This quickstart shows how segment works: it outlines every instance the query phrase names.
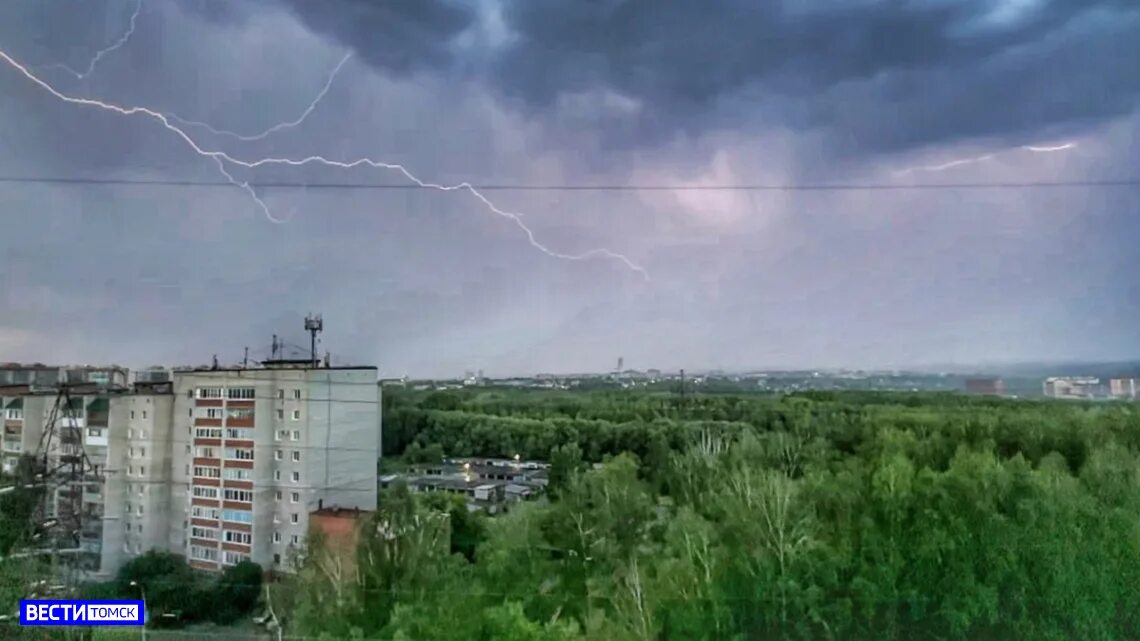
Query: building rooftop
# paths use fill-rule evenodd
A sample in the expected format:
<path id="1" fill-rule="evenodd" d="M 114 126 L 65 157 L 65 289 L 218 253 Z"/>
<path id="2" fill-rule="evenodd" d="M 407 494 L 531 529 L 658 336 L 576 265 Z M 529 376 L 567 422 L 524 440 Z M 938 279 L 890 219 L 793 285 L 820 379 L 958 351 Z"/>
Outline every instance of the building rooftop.
<path id="1" fill-rule="evenodd" d="M 356 508 L 347 508 L 336 506 L 320 507 L 312 512 L 312 514 L 325 517 L 348 518 L 358 518 L 362 515 L 368 515 L 369 511 Z"/>
<path id="2" fill-rule="evenodd" d="M 267 370 L 287 369 L 310 370 L 378 370 L 378 366 L 365 365 L 343 366 L 325 366 L 321 364 L 315 364 L 310 360 L 298 361 L 296 366 L 287 367 L 255 366 L 244 367 L 240 366 L 221 367 L 205 366 L 191 366 L 174 368 L 174 372 L 179 374 L 192 373 L 210 373 L 223 372 L 227 373 L 242 372 L 263 372 Z M 264 365 L 274 362 L 263 362 Z"/>

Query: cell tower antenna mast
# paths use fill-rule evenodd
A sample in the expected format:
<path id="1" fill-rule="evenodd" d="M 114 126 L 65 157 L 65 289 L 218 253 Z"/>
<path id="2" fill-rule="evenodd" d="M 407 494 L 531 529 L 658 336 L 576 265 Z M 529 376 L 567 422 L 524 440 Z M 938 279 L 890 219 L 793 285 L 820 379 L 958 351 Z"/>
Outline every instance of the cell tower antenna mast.
<path id="1" fill-rule="evenodd" d="M 310 359 L 314 367 L 319 366 L 320 361 L 316 351 L 317 335 L 323 331 L 323 321 L 321 315 L 313 315 L 311 314 L 305 317 L 304 326 L 305 330 L 309 332 L 311 336 L 311 346 Z"/>

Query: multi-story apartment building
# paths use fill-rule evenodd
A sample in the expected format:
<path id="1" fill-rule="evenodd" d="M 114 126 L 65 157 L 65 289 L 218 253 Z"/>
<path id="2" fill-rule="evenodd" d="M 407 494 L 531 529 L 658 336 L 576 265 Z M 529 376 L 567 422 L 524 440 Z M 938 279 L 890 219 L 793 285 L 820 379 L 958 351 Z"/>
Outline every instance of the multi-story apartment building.
<path id="1" fill-rule="evenodd" d="M 116 572 L 126 560 L 155 548 L 185 555 L 196 568 L 215 571 L 248 558 L 268 569 L 289 570 L 290 553 L 303 543 L 309 524 L 309 514 L 323 505 L 375 510 L 377 493 L 375 477 L 381 434 L 380 391 L 375 367 L 319 367 L 311 361 L 276 361 L 251 368 L 152 370 L 137 373 L 132 386 L 117 372 L 104 383 L 83 383 L 63 369 L 53 375 L 37 373 L 39 384 L 0 385 L 3 430 L 0 434 L 0 458 L 6 470 L 14 469 L 20 454 L 36 452 L 44 432 L 54 419 L 55 431 L 47 453 L 54 465 L 82 453 L 96 472 L 77 488 L 59 488 L 50 505 L 53 511 L 82 504 L 84 569 L 103 576 Z M 66 411 L 56 411 L 61 383 L 68 381 Z M 0 382 L 12 379 L 0 368 Z"/>
<path id="2" fill-rule="evenodd" d="M 1115 398 L 1120 399 L 1128 399 L 1135 400 L 1140 398 L 1140 378 L 1131 378 L 1115 378 L 1110 380 L 1110 395 Z"/>
<path id="3" fill-rule="evenodd" d="M 110 454 L 104 474 L 105 513 L 100 566 L 102 573 L 114 573 L 126 560 L 152 549 L 169 549 L 167 542 L 172 519 L 181 522 L 181 510 L 171 509 L 171 459 L 174 445 L 173 382 L 157 382 L 153 376 L 148 380 L 135 383 L 130 393 L 111 399 L 111 423 L 115 426 L 108 435 L 108 450 Z"/>
<path id="4" fill-rule="evenodd" d="M 248 558 L 267 568 L 287 570 L 291 552 L 301 545 L 309 528 L 308 515 L 321 504 L 369 510 L 376 509 L 376 463 L 380 453 L 380 391 L 375 367 L 317 367 L 308 361 L 273 361 L 255 369 L 200 369 L 174 372 L 174 444 L 172 460 L 171 506 L 183 505 L 184 521 L 173 519 L 168 547 L 184 552 L 195 567 L 212 571 Z"/>
<path id="5" fill-rule="evenodd" d="M 75 470 L 67 483 L 54 486 L 45 503 L 45 516 L 58 522 L 66 550 L 83 570 L 97 571 L 101 565 L 103 533 L 108 521 L 105 517 L 105 471 L 118 454 L 109 444 L 109 434 L 113 432 L 113 406 L 127 391 L 127 370 L 116 367 L 63 367 L 0 365 L 0 401 L 3 417 L 3 430 L 0 434 L 0 468 L 7 474 L 15 473 L 19 458 L 26 454 L 39 454 L 50 469 Z M 49 426 L 55 426 L 48 439 L 44 437 Z"/>
<path id="6" fill-rule="evenodd" d="M 1043 382 L 1043 392 L 1045 396 L 1060 399 L 1093 399 L 1103 395 L 1103 387 L 1099 379 L 1094 377 L 1050 377 Z"/>

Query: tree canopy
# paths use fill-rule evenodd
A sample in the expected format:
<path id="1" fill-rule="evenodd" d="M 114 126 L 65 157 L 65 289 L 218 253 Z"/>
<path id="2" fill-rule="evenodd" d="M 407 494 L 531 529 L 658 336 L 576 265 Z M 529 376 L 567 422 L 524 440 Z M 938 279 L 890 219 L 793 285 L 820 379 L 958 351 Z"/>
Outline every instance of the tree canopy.
<path id="1" fill-rule="evenodd" d="M 731 396 L 685 399 L 647 394 L 463 393 L 391 399 L 401 433 L 387 442 L 440 446 L 449 454 L 512 455 L 553 460 L 551 496 L 471 526 L 445 501 L 423 499 L 398 488 L 382 498 L 379 511 L 362 527 L 357 581 L 344 581 L 310 566 L 301 571 L 308 588 L 297 595 L 296 616 L 292 631 L 329 638 L 459 639 L 901 639 L 1136 639 L 1140 633 L 1140 418 L 1136 405 L 1033 402 L 937 395 L 812 393 L 785 397 Z"/>

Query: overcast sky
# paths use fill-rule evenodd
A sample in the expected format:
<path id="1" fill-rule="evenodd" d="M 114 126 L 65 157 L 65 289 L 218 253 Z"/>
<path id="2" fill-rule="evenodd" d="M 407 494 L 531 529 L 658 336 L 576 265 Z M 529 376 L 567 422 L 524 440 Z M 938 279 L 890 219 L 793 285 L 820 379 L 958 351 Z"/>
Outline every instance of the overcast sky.
<path id="1" fill-rule="evenodd" d="M 1133 0 L 453 0 L 144 0 L 128 39 L 135 0 L 6 0 L 0 4 L 0 50 L 63 95 L 165 113 L 201 149 L 249 162 L 266 157 L 398 162 L 423 181 L 442 184 L 645 187 L 657 189 L 486 190 L 493 207 L 519 215 L 535 237 L 470 193 L 429 190 L 294 188 L 281 183 L 409 185 L 401 173 L 383 168 L 220 164 L 238 181 L 279 184 L 256 191 L 278 223 L 177 134 L 146 113 L 123 114 L 59 99 L 8 63 L 0 60 L 0 178 L 109 179 L 110 183 L 0 182 L 0 361 L 116 362 L 132 366 L 240 361 L 243 346 L 263 356 L 273 333 L 308 344 L 300 323 L 308 310 L 325 315 L 324 346 L 338 362 L 377 364 L 385 375 L 442 376 L 481 368 L 489 374 L 610 370 L 620 355 L 631 368 L 879 367 L 1059 359 L 1128 359 L 1140 355 L 1140 187 L 1081 184 L 1135 178 L 1140 157 L 1140 5 Z M 348 54 L 327 93 L 303 122 L 252 141 L 212 133 L 188 120 L 249 136 L 300 117 Z M 720 185 L 847 185 L 857 189 L 762 191 L 692 189 Z M 946 184 L 1004 183 L 1005 188 L 881 188 Z"/>

